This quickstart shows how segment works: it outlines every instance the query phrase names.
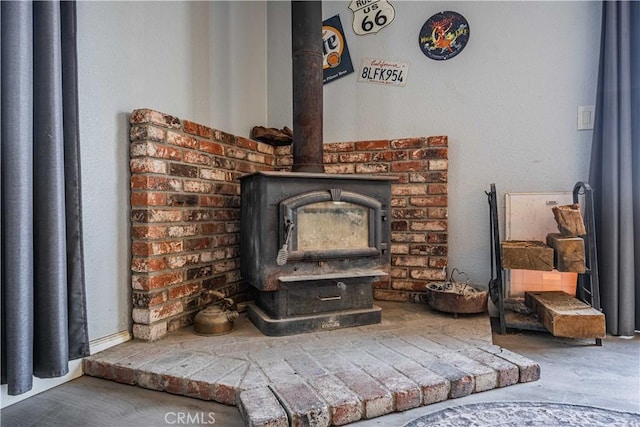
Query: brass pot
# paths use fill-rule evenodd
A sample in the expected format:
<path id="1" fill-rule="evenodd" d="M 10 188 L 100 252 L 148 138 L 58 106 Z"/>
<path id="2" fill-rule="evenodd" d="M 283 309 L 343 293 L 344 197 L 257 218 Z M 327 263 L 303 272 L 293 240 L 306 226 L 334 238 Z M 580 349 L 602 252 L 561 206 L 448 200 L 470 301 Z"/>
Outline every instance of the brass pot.
<path id="1" fill-rule="evenodd" d="M 234 321 L 238 316 L 238 311 L 226 311 L 217 306 L 208 306 L 197 314 L 194 319 L 194 333 L 201 335 L 221 335 L 233 331 Z"/>

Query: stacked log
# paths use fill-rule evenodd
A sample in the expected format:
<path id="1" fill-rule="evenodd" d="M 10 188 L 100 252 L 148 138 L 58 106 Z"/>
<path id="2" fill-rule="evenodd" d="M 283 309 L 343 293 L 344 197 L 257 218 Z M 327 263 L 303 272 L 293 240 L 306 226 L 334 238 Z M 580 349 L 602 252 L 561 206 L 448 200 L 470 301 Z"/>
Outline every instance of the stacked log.
<path id="1" fill-rule="evenodd" d="M 554 262 L 557 270 L 563 272 L 572 272 L 583 273 L 586 271 L 585 252 L 585 246 L 584 241 L 581 236 L 586 234 L 583 218 L 578 203 L 570 204 L 551 208 L 560 233 L 550 233 L 547 237 L 547 244 L 554 249 Z"/>
<path id="2" fill-rule="evenodd" d="M 558 206 L 552 208 L 553 213 L 560 232 L 563 236 L 574 237 L 586 235 L 586 231 L 579 205 L 577 204 Z"/>
<path id="3" fill-rule="evenodd" d="M 522 241 L 515 240 L 511 241 L 502 241 L 502 267 L 508 269 L 522 269 L 527 270 L 550 271 L 553 269 L 553 260 L 554 256 L 553 249 L 548 246 L 544 243 L 539 241 Z"/>
<path id="4" fill-rule="evenodd" d="M 525 304 L 535 312 L 547 330 L 554 336 L 570 338 L 606 338 L 606 332 L 605 317 L 603 313 L 587 304 L 561 291 L 546 291 L 544 292 L 525 292 Z"/>
<path id="5" fill-rule="evenodd" d="M 503 241 L 501 245 L 502 251 L 502 267 L 506 269 L 518 269 L 544 271 L 550 271 L 556 269 L 561 272 L 569 272 L 584 273 L 586 269 L 584 240 L 579 236 L 584 236 L 586 232 L 579 204 L 552 207 L 554 217 L 558 226 L 560 233 L 551 233 L 547 235 L 546 242 L 538 241 Z"/>
<path id="6" fill-rule="evenodd" d="M 584 240 L 579 237 L 565 236 L 559 233 L 551 233 L 546 236 L 547 244 L 553 249 L 554 255 L 554 264 L 556 269 L 561 272 L 568 272 L 585 273 L 586 269 L 585 256 L 585 249 Z"/>
<path id="7" fill-rule="evenodd" d="M 261 126 L 254 126 L 251 131 L 251 138 L 268 144 L 274 146 L 278 146 L 291 145 L 293 138 L 293 131 L 286 126 L 281 129 L 273 128 L 268 128 Z"/>

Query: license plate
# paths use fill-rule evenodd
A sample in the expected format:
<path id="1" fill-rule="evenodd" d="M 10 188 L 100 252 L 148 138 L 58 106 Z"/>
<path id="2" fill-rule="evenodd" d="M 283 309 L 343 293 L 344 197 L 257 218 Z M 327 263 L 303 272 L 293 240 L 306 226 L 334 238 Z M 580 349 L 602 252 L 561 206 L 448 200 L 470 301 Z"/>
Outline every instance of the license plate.
<path id="1" fill-rule="evenodd" d="M 365 58 L 362 60 L 358 78 L 358 82 L 370 83 L 394 86 L 405 86 L 409 67 L 409 63 L 381 60 L 382 59 Z"/>

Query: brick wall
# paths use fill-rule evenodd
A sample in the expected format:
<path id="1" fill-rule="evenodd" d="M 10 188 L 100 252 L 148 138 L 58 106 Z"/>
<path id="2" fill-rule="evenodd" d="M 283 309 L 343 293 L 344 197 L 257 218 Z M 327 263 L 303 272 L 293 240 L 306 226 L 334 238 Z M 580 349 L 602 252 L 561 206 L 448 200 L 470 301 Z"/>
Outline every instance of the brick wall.
<path id="1" fill-rule="evenodd" d="M 133 332 L 136 338 L 152 340 L 162 337 L 168 332 L 190 324 L 198 310 L 212 301 L 207 290 L 218 290 L 240 302 L 247 298 L 248 287 L 241 282 L 239 256 L 240 176 L 260 170 L 289 170 L 292 163 L 290 146 L 274 147 L 149 109 L 132 111 L 130 135 L 131 204 Z M 444 279 L 442 268 L 447 262 L 447 137 L 439 137 L 330 143 L 324 145 L 326 173 L 392 174 L 400 179 L 392 185 L 392 262 L 390 279 L 375 283 L 374 297 L 378 299 L 401 301 L 418 301 L 420 292 L 427 282 Z"/>
<path id="2" fill-rule="evenodd" d="M 435 137 L 329 143 L 324 144 L 325 173 L 352 174 L 387 174 L 399 177 L 398 181 L 392 184 L 392 256 L 390 277 L 374 284 L 374 298 L 384 300 L 421 302 L 420 295 L 428 282 L 445 280 L 442 268 L 447 265 L 447 197 L 448 141 L 446 136 Z M 280 167 L 291 166 L 290 147 L 279 147 L 276 151 L 276 164 Z"/>

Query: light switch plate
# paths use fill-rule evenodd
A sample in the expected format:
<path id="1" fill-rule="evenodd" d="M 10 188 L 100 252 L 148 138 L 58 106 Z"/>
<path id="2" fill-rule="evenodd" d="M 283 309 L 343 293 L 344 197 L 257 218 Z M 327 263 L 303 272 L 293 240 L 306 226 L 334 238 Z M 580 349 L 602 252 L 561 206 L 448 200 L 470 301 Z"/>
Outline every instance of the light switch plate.
<path id="1" fill-rule="evenodd" d="M 579 106 L 577 116 L 577 130 L 591 130 L 594 128 L 595 114 L 594 116 L 595 110 L 595 106 Z"/>

